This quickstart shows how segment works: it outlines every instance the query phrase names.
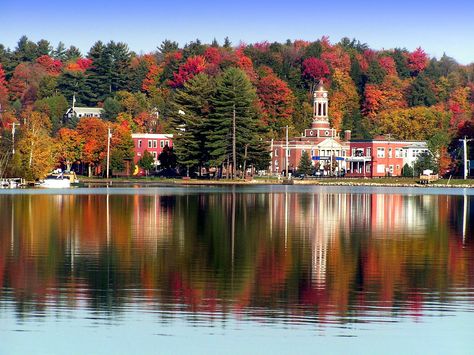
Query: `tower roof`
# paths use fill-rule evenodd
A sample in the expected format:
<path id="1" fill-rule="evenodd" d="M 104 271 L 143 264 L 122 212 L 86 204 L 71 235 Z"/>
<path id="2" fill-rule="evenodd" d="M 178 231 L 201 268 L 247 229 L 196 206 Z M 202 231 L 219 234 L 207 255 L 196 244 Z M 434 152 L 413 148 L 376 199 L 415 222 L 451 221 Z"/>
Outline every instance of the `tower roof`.
<path id="1" fill-rule="evenodd" d="M 323 84 L 323 80 L 321 79 L 318 84 L 316 88 L 316 91 L 326 91 Z"/>

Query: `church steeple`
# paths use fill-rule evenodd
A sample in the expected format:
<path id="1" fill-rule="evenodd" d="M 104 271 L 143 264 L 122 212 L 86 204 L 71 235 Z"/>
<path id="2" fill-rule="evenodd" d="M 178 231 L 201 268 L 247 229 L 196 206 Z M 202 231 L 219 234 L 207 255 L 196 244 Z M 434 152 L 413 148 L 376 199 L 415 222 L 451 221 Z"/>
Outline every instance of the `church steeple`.
<path id="1" fill-rule="evenodd" d="M 328 93 L 325 89 L 321 79 L 314 93 L 313 110 L 313 121 L 328 121 Z"/>

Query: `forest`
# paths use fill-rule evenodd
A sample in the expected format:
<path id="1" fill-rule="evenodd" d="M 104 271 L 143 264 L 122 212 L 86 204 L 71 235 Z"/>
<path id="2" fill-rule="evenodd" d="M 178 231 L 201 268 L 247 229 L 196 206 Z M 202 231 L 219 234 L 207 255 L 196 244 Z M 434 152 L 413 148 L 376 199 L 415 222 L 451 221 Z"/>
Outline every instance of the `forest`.
<path id="1" fill-rule="evenodd" d="M 87 167 L 95 174 L 103 174 L 108 128 L 112 128 L 111 169 L 124 170 L 124 161 L 133 159 L 131 133 L 175 133 L 174 152 L 179 166 L 188 169 L 222 166 L 230 161 L 237 167 L 253 166 L 265 169 L 268 165 L 268 140 L 283 138 L 285 126 L 289 124 L 291 135 L 297 136 L 310 125 L 312 117 L 312 92 L 321 79 L 329 91 L 329 114 L 332 126 L 340 131 L 351 130 L 353 138 L 367 138 L 388 134 L 398 139 L 427 140 L 442 172 L 459 170 L 462 153 L 458 139 L 465 136 L 474 138 L 474 64 L 462 65 L 446 54 L 439 58 L 430 57 L 421 47 L 411 51 L 402 48 L 375 50 L 355 39 L 344 38 L 334 44 L 326 36 L 316 41 L 288 40 L 284 43 L 268 42 L 232 44 L 227 37 L 222 44 L 215 40 L 207 45 L 197 39 L 180 47 L 177 42 L 165 40 L 151 53 L 134 53 L 125 43 L 112 41 L 105 43 L 98 41 L 84 54 L 75 45 L 68 48 L 61 42 L 55 46 L 43 39 L 35 43 L 23 35 L 13 50 L 0 44 L 0 173 L 5 176 L 20 176 L 32 179 L 39 178 L 56 166 L 77 169 Z M 105 110 L 102 118 L 66 119 L 64 115 L 75 99 L 75 106 L 100 107 Z"/>

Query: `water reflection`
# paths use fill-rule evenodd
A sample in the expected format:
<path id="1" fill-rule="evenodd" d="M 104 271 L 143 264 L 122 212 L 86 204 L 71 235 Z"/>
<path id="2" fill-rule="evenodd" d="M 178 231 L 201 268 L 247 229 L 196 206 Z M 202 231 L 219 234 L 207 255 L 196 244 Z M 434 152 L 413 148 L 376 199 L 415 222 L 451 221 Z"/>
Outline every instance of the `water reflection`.
<path id="1" fill-rule="evenodd" d="M 473 198 L 469 196 L 313 192 L 296 194 L 289 189 L 272 193 L 244 192 L 238 189 L 202 193 L 160 194 L 144 194 L 0 195 L 0 312 L 13 306 L 17 319 L 38 318 L 54 312 L 59 317 L 68 317 L 67 312 L 85 308 L 92 311 L 96 319 L 113 320 L 129 309 L 156 314 L 157 321 L 166 322 L 178 316 L 197 324 L 226 319 L 229 315 L 267 322 L 311 323 L 320 324 L 390 321 L 407 317 L 421 318 L 429 311 L 473 310 L 474 293 Z"/>

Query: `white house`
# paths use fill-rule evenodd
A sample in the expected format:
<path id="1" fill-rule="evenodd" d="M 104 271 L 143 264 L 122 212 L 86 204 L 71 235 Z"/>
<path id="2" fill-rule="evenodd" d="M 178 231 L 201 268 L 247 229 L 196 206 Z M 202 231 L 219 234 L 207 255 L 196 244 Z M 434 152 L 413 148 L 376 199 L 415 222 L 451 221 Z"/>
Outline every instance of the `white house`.
<path id="1" fill-rule="evenodd" d="M 99 119 L 102 115 L 104 110 L 105 109 L 96 107 L 92 108 L 86 107 L 70 107 L 66 112 L 65 116 L 69 119 L 74 118 L 72 117 L 82 118 L 86 117 L 90 118 L 94 117 Z"/>
<path id="2" fill-rule="evenodd" d="M 411 167 L 413 167 L 415 162 L 422 153 L 429 152 L 429 149 L 427 143 L 422 141 L 417 141 L 419 142 L 414 142 L 409 144 L 404 147 L 403 146 L 404 156 L 404 164 L 408 164 Z"/>

